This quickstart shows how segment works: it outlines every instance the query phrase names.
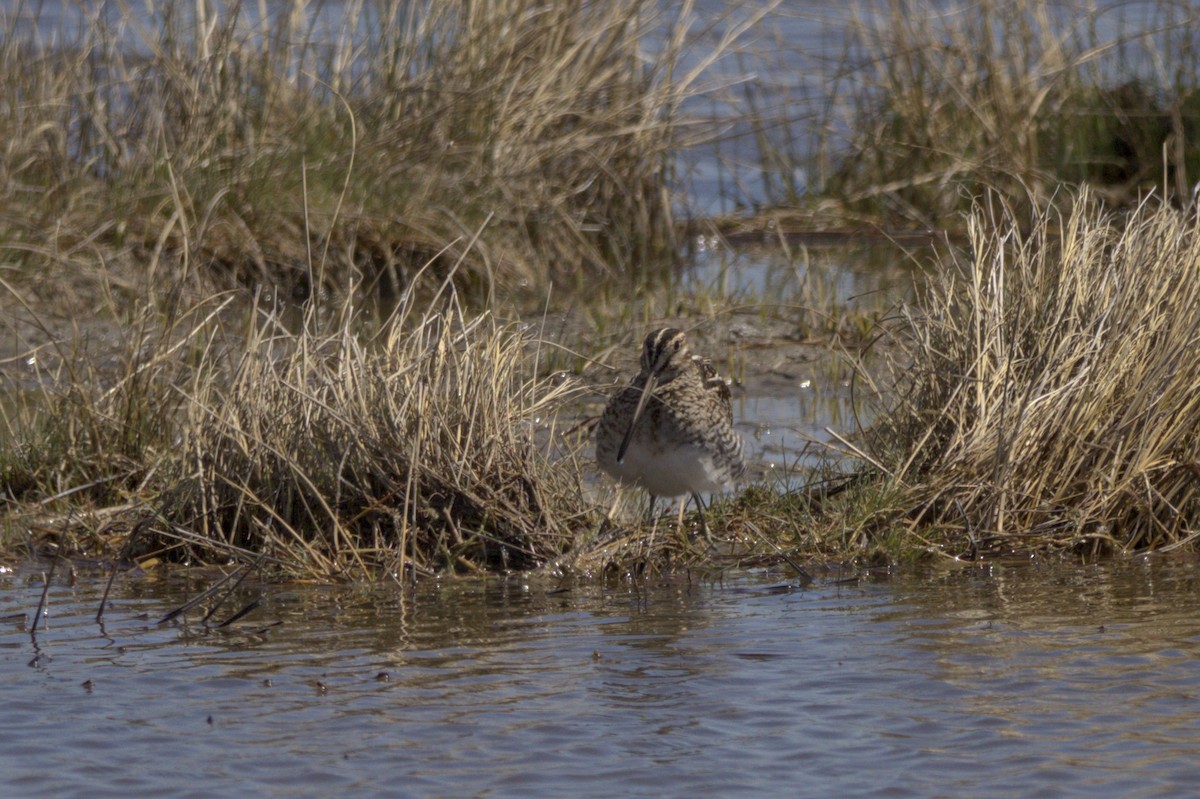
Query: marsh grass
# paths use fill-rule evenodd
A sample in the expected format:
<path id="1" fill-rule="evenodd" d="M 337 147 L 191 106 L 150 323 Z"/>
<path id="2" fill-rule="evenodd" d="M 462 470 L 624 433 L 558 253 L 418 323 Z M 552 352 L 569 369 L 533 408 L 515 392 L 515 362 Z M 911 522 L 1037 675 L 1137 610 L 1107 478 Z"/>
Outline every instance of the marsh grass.
<path id="1" fill-rule="evenodd" d="M 49 531 L 57 551 L 96 554 L 123 533 L 135 537 L 139 553 L 195 562 L 263 554 L 286 572 L 322 576 L 527 568 L 634 531 L 614 527 L 595 535 L 595 511 L 580 485 L 582 441 L 557 442 L 552 423 L 572 384 L 555 382 L 521 328 L 478 309 L 517 286 L 543 297 L 551 284 L 587 294 L 600 277 L 636 295 L 657 265 L 674 265 L 679 252 L 666 180 L 681 104 L 721 45 L 681 67 L 691 5 L 664 21 L 647 2 L 552 4 L 498 0 L 428 6 L 347 5 L 334 33 L 303 13 L 260 18 L 249 4 L 83 9 L 53 29 L 37 18 L 13 18 L 0 39 L 1 235 L 4 298 L 7 371 L 0 473 L 6 527 L 22 534 Z M 375 295 L 400 305 L 384 324 L 369 309 Z M 653 28 L 658 51 L 648 59 L 642 45 Z"/>
<path id="2" fill-rule="evenodd" d="M 909 559 L 933 552 L 970 558 L 1042 551 L 1113 553 L 1171 549 L 1192 543 L 1200 520 L 1200 362 L 1199 231 L 1195 213 L 1148 201 L 1127 213 L 1113 212 L 1084 192 L 1065 214 L 1050 208 L 1032 217 L 995 197 L 969 217 L 970 247 L 947 250 L 915 302 L 875 331 L 896 369 L 886 391 L 875 370 L 858 369 L 863 395 L 891 400 L 872 427 L 837 440 L 843 463 L 829 458 L 801 490 L 761 483 L 714 504 L 708 520 L 721 545 L 713 550 L 668 517 L 653 525 L 604 518 L 608 497 L 591 484 L 590 442 L 574 408 L 595 388 L 545 365 L 547 344 L 529 328 L 463 310 L 452 277 L 441 277 L 431 305 L 412 292 L 383 320 L 353 305 L 310 304 L 294 319 L 268 303 L 242 304 L 219 294 L 173 317 L 146 315 L 102 358 L 62 350 L 62 364 L 38 373 L 27 405 L 7 414 L 0 459 L 6 494 L 5 525 L 58 530 L 59 548 L 68 548 L 66 515 L 82 530 L 75 546 L 120 546 L 119 530 L 139 530 L 139 554 L 198 562 L 264 556 L 284 573 L 329 578 L 538 568 L 564 572 L 636 573 L 702 564 L 708 567 L 777 561 L 766 541 L 797 558 Z"/>
<path id="3" fill-rule="evenodd" d="M 834 163 L 821 196 L 849 212 L 898 224 L 952 226 L 976 196 L 1001 191 L 1011 204 L 1028 203 L 1036 210 L 1060 198 L 1059 184 L 1090 185 L 1113 205 L 1133 205 L 1144 191 L 1157 188 L 1185 202 L 1200 171 L 1197 52 L 1193 46 L 1200 20 L 1186 5 L 1171 2 L 1060 7 L 1034 0 L 956 4 L 937 9 L 907 0 L 889 0 L 880 11 L 861 10 L 850 29 L 852 44 L 834 112 L 826 124 L 845 135 L 829 139 L 838 158 L 821 157 Z"/>
<path id="4" fill-rule="evenodd" d="M 712 132 L 681 112 L 705 67 L 757 14 L 684 69 L 689 6 L 665 23 L 644 0 L 579 4 L 492 0 L 401 6 L 349 3 L 334 35 L 301 13 L 260 19 L 249 6 L 167 5 L 145 19 L 105 9 L 87 12 L 78 30 L 40 31 L 14 26 L 0 40 L 0 286 L 5 294 L 3 379 L 14 391 L 0 403 L 0 525 L 36 554 L 50 538 L 57 551 L 216 563 L 232 557 L 319 579 L 530 569 L 631 572 L 772 557 L 770 546 L 822 556 L 904 558 L 931 551 L 972 557 L 1024 550 L 1143 551 L 1187 544 L 1197 528 L 1197 244 L 1192 213 L 1136 198 L 1153 185 L 1181 207 L 1196 169 L 1191 15 L 1171 20 L 1161 41 L 1136 35 L 1103 47 L 1087 24 L 1063 30 L 1044 4 L 984 2 L 974 14 L 923 15 L 901 0 L 889 4 L 884 23 L 862 21 L 848 120 L 849 157 L 823 160 L 820 218 L 948 224 L 969 203 L 969 256 L 949 243 L 929 287 L 898 321 L 840 302 L 837 285 L 812 278 L 803 249 L 792 253 L 794 281 L 730 290 L 726 270 L 705 286 L 651 285 L 650 273 L 684 253 L 667 185 L 682 127 L 697 142 Z M 667 518 L 654 525 L 605 519 L 579 409 L 616 379 L 594 377 L 654 322 L 673 315 L 726 343 L 748 307 L 770 334 L 892 350 L 899 394 L 879 382 L 863 393 L 897 398 L 874 429 L 848 436 L 806 489 L 758 484 L 713 506 L 709 520 L 724 545 L 712 551 Z M 810 196 L 793 167 L 800 140 L 765 136 L 759 146 L 776 145 L 763 169 L 789 169 L 770 189 L 791 202 Z M 1108 57 L 1162 43 L 1161 58 L 1134 81 L 1111 82 Z M 530 328 L 504 307 L 513 289 L 546 301 L 543 322 Z M 1119 215 L 1059 187 L 1062 178 L 1093 184 Z M 739 84 L 757 125 L 773 124 L 764 97 Z M 549 335 L 545 319 L 557 311 L 577 325 Z M 730 345 L 721 364 L 735 378 L 746 366 Z M 640 46 L 652 28 L 661 47 L 651 58 Z"/>
<path id="5" fill-rule="evenodd" d="M 377 573 L 381 566 L 393 574 L 532 567 L 562 553 L 570 545 L 579 516 L 588 514 L 570 458 L 551 464 L 547 451 L 558 406 L 572 390 L 570 383 L 539 380 L 527 353 L 527 339 L 489 316 L 464 317 L 453 304 L 417 315 L 409 302 L 367 341 L 340 324 L 328 332 L 287 332 L 271 314 L 263 317 L 231 367 L 206 369 L 189 396 L 178 459 L 173 463 L 162 514 L 198 534 L 204 546 L 225 545 L 265 553 L 288 563 L 306 563 L 324 575 Z"/>
<path id="6" fill-rule="evenodd" d="M 58 367 L 43 372 L 4 414 L 5 429 L 0 438 L 0 480 L 6 524 L 51 533 L 55 551 L 105 555 L 105 542 L 119 550 L 137 529 L 135 558 L 155 557 L 195 563 L 262 556 L 276 571 L 325 578 L 390 574 L 411 579 L 429 573 L 533 568 L 570 550 L 596 513 L 581 486 L 580 454 L 556 430 L 557 413 L 580 386 L 539 368 L 540 344 L 521 328 L 485 314 L 465 314 L 448 278 L 431 306 L 411 292 L 386 320 L 350 305 L 290 315 L 265 302 L 247 304 L 238 294 L 218 295 L 190 309 L 166 327 L 163 317 L 147 309 L 139 332 L 105 341 L 106 352 L 64 352 Z"/>
<path id="7" fill-rule="evenodd" d="M 123 504 L 152 473 L 171 448 L 176 416 L 186 399 L 176 389 L 190 378 L 213 331 L 213 322 L 230 305 L 231 297 L 217 295 L 170 320 L 144 307 L 125 318 L 129 324 L 50 329 L 51 322 L 38 316 L 27 303 L 24 323 L 40 330 L 48 340 L 10 358 L 5 376 L 7 401 L 0 408 L 0 510 L 75 505 L 100 507 Z"/>
<path id="8" fill-rule="evenodd" d="M 291 12 L 260 16 L 259 4 L 166 4 L 147 8 L 104 5 L 65 11 L 59 26 L 12 11 L 0 43 L 0 175 L 0 250 L 27 275 L 72 285 L 85 298 L 95 293 L 95 281 L 111 277 L 140 297 L 178 283 L 200 293 L 234 283 L 277 283 L 303 297 L 319 287 L 378 286 L 398 297 L 413 274 L 433 259 L 435 270 L 463 262 L 455 272 L 467 299 L 524 286 L 537 296 L 553 281 L 573 289 L 602 277 L 643 274 L 676 259 L 672 209 L 664 185 L 676 132 L 676 107 L 694 88 L 695 72 L 676 67 L 691 16 L 684 7 L 675 28 L 644 0 L 547 4 L 523 0 L 421 4 L 348 3 L 326 18 L 294 5 Z M 655 60 L 644 58 L 641 43 L 652 28 L 661 46 Z M 461 241 L 491 220 L 471 248 Z"/>
<path id="9" fill-rule="evenodd" d="M 1114 211 L 1087 191 L 1031 214 L 1032 203 L 1007 204 L 999 192 L 978 203 L 967 219 L 968 246 L 944 248 L 914 301 L 876 327 L 875 347 L 891 369 L 856 368 L 863 398 L 877 406 L 872 426 L 831 443 L 829 457 L 803 488 L 752 486 L 710 516 L 710 525 L 737 536 L 752 527 L 798 555 L 890 563 L 937 555 L 968 559 L 1056 553 L 1088 556 L 1141 553 L 1194 547 L 1200 525 L 1200 382 L 1200 222 L 1194 209 L 1180 210 L 1151 197 L 1130 211 Z"/>
<path id="10" fill-rule="evenodd" d="M 570 384 L 549 382 L 525 334 L 479 309 L 500 295 L 587 291 L 599 280 L 636 287 L 679 256 L 666 180 L 682 103 L 707 59 L 680 68 L 691 5 L 667 21 L 645 0 L 579 4 L 492 0 L 484 3 L 345 4 L 334 18 L 306 15 L 301 4 L 278 16 L 247 3 L 69 9 L 57 28 L 14 9 L 0 43 L 0 254 L 3 258 L 4 334 L 12 341 L 3 378 L 13 389 L 0 446 L 0 496 L 9 530 L 52 530 L 66 552 L 74 532 L 137 530 L 140 548 L 191 562 L 262 552 L 289 572 L 321 575 L 528 568 L 568 550 L 589 512 L 573 451 L 550 462 L 553 418 Z M 374 296 L 400 307 L 382 327 L 371 310 Z M 659 47 L 653 60 L 642 49 L 651 29 Z"/>
<path id="11" fill-rule="evenodd" d="M 1124 215 L 1105 210 L 1086 192 L 1064 214 L 1049 210 L 1030 218 L 999 201 L 978 205 L 969 220 L 971 251 L 945 256 L 944 269 L 920 302 L 903 317 L 898 404 L 877 430 L 871 451 L 889 489 L 901 527 L 920 548 L 969 556 L 1044 549 L 1096 552 L 1132 552 L 1170 548 L 1189 542 L 1200 527 L 1200 301 L 1200 238 L 1196 215 L 1149 200 Z"/>

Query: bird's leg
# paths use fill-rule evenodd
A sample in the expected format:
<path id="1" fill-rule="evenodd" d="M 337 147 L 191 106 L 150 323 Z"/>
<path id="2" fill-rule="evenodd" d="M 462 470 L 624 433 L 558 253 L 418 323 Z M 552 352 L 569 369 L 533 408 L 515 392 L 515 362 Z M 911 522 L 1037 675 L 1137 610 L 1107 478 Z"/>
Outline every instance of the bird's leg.
<path id="1" fill-rule="evenodd" d="M 647 523 L 651 525 L 650 535 L 646 543 L 647 550 L 653 553 L 654 540 L 657 530 L 657 518 L 655 514 L 656 496 L 648 492 L 649 500 L 647 514 Z"/>
<path id="2" fill-rule="evenodd" d="M 647 493 L 649 500 L 648 504 L 646 522 L 648 523 L 652 523 L 656 521 L 654 512 L 657 499 L 655 495 Z"/>
<path id="3" fill-rule="evenodd" d="M 705 505 L 701 497 L 698 492 L 693 491 L 691 495 L 697 507 L 700 518 L 701 526 L 701 531 L 706 541 L 711 545 L 714 543 L 706 520 L 705 509 Z"/>

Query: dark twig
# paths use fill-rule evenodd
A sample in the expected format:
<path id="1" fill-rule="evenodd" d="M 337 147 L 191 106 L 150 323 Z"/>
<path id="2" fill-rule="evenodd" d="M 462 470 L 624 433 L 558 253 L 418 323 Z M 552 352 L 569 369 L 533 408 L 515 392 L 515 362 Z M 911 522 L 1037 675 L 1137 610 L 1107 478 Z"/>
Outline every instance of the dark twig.
<path id="1" fill-rule="evenodd" d="M 43 589 L 35 615 L 30 628 L 30 632 L 31 636 L 35 634 L 38 628 L 46 602 L 48 593 L 51 583 L 59 558 L 55 557 L 51 562 L 50 567 L 47 573 L 43 575 L 44 584 Z"/>
<path id="2" fill-rule="evenodd" d="M 224 621 L 217 625 L 218 629 L 223 628 L 233 623 L 258 607 L 262 598 L 255 598 L 233 615 Z"/>
<path id="3" fill-rule="evenodd" d="M 263 560 L 261 555 L 255 562 L 244 567 L 241 574 L 204 617 L 201 623 L 206 623 L 242 583 L 249 574 L 260 566 Z M 240 613 L 248 612 L 245 608 Z M 227 620 L 225 624 L 230 623 Z M 234 618 L 238 617 L 239 613 Z"/>
<path id="4" fill-rule="evenodd" d="M 167 614 L 158 620 L 157 624 L 162 624 L 170 621 L 191 609 L 213 595 L 227 583 L 240 575 L 244 576 L 253 566 L 247 565 L 231 572 L 201 594 Z"/>
<path id="5" fill-rule="evenodd" d="M 101 621 L 119 564 L 125 559 L 132 548 L 133 543 L 149 520 L 144 519 L 135 524 L 120 552 L 114 560 L 96 616 L 96 622 Z"/>
<path id="6" fill-rule="evenodd" d="M 743 526 L 750 531 L 763 542 L 767 544 L 775 550 L 779 556 L 783 558 L 798 574 L 800 578 L 801 585 L 805 587 L 812 583 L 814 579 L 808 571 L 793 559 L 780 547 L 774 542 L 758 531 L 752 523 L 748 523 Z"/>

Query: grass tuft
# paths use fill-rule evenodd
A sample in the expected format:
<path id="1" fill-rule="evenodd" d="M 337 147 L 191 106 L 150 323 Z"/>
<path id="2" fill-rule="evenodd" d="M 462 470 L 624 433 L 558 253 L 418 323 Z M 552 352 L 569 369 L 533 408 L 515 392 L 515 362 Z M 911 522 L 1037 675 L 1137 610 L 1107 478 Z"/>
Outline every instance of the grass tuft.
<path id="1" fill-rule="evenodd" d="M 58 23 L 15 9 L 0 43 L 0 252 L 31 277 L 68 282 L 86 297 L 95 292 L 87 279 L 113 274 L 136 296 L 156 296 L 166 284 L 203 292 L 239 283 L 272 283 L 305 296 L 323 287 L 377 286 L 396 298 L 424 265 L 455 271 L 467 298 L 488 298 L 493 290 L 527 288 L 537 297 L 552 281 L 570 288 L 675 262 L 677 247 L 665 179 L 676 134 L 676 108 L 693 88 L 675 64 L 685 46 L 686 8 L 674 30 L 646 0 L 552 4 L 523 0 L 421 4 L 355 3 L 310 16 L 301 8 L 260 19 L 260 6 L 240 1 L 217 7 L 205 0 L 192 5 L 66 10 Z M 662 51 L 654 60 L 643 58 L 642 43 L 651 28 L 659 32 Z M 472 247 L 463 241 L 483 227 Z"/>
<path id="2" fill-rule="evenodd" d="M 904 369 L 895 410 L 878 429 L 873 452 L 899 495 L 896 503 L 906 527 L 922 546 L 965 556 L 1041 549 L 1128 552 L 1168 548 L 1191 540 L 1200 523 L 1200 389 L 1200 229 L 1195 215 L 1148 200 L 1128 214 L 1113 214 L 1084 192 L 1065 214 L 1047 210 L 1030 219 L 1001 202 L 978 205 L 969 220 L 971 251 L 946 259 L 920 304 L 906 312 L 897 363 Z"/>
<path id="3" fill-rule="evenodd" d="M 364 322 L 349 311 L 326 333 L 306 327 L 293 334 L 272 314 L 262 314 L 235 357 L 202 364 L 187 403 L 178 457 L 171 468 L 160 515 L 198 535 L 209 546 L 249 549 L 329 576 L 352 572 L 369 574 L 381 565 L 394 574 L 531 568 L 561 554 L 570 545 L 577 517 L 588 512 L 570 460 L 551 464 L 546 452 L 558 406 L 572 393 L 571 384 L 536 377 L 525 336 L 488 315 L 465 318 L 453 302 L 418 314 L 410 300 L 367 340 L 357 333 Z"/>
<path id="4" fill-rule="evenodd" d="M 1035 211 L 1061 198 L 1060 184 L 1088 185 L 1112 206 L 1134 206 L 1146 190 L 1159 190 L 1186 202 L 1200 171 L 1200 149 L 1196 144 L 1200 121 L 1196 15 L 1171 2 L 1061 8 L 1037 0 L 987 1 L 935 8 L 908 0 L 890 0 L 879 10 L 860 12 L 849 31 L 852 43 L 840 98 L 846 110 L 828 124 L 845 133 L 845 151 L 836 151 L 822 196 L 852 213 L 899 224 L 953 227 L 975 198 L 987 191 L 1003 193 L 1010 204 L 1028 203 Z"/>

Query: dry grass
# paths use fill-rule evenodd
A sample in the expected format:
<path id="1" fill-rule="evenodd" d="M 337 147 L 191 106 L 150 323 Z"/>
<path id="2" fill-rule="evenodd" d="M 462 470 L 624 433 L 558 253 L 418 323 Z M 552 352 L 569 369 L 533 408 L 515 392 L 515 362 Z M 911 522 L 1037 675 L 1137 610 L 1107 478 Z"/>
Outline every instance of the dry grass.
<path id="1" fill-rule="evenodd" d="M 898 381 L 895 405 L 872 432 L 844 443 L 867 466 L 847 485 L 830 466 L 827 486 L 796 494 L 761 485 L 711 509 L 710 524 L 726 545 L 713 551 L 663 519 L 657 528 L 607 524 L 584 479 L 592 469 L 586 438 L 559 435 L 557 417 L 578 396 L 578 384 L 544 370 L 539 341 L 489 315 L 463 313 L 452 280 L 441 279 L 440 300 L 426 307 L 411 290 L 394 314 L 382 322 L 354 307 L 313 305 L 298 319 L 219 295 L 173 318 L 148 315 L 105 358 L 63 351 L 55 368 L 47 365 L 0 437 L 0 469 L 6 493 L 5 523 L 31 529 L 75 514 L 97 548 L 119 531 L 139 530 L 139 550 L 193 560 L 264 554 L 285 571 L 323 578 L 539 567 L 586 571 L 660 569 L 699 563 L 745 563 L 776 556 L 766 542 L 803 556 L 904 558 L 930 552 L 970 557 L 1034 551 L 1132 552 L 1188 545 L 1200 526 L 1200 316 L 1200 226 L 1194 214 L 1147 202 L 1128 215 L 1107 212 L 1084 193 L 1065 215 L 1049 209 L 1032 218 L 996 200 L 970 216 L 970 251 L 946 254 L 919 302 L 892 326 Z"/>
<path id="2" fill-rule="evenodd" d="M 888 387 L 872 383 L 862 396 L 881 396 L 886 404 L 872 429 L 841 443 L 852 477 L 838 476 L 831 462 L 806 491 L 781 491 L 759 485 L 715 509 L 709 524 L 728 535 L 754 540 L 762 534 L 797 556 L 891 562 L 938 555 L 972 559 L 1031 553 L 1126 554 L 1194 547 L 1200 531 L 1200 282 L 1200 216 L 1151 200 L 1128 212 L 1112 212 L 1087 191 L 1031 216 L 1025 202 L 1018 211 L 994 193 L 967 218 L 969 247 L 944 251 L 915 303 L 887 323 L 877 346 L 893 365 Z M 872 370 L 858 369 L 859 379 L 873 382 Z"/>
<path id="3" fill-rule="evenodd" d="M 1048 211 L 1030 221 L 1002 204 L 977 207 L 970 219 L 971 255 L 948 258 L 921 305 L 905 316 L 900 401 L 874 444 L 875 460 L 889 475 L 895 509 L 902 509 L 909 545 L 968 555 L 1039 549 L 1127 552 L 1167 548 L 1190 540 L 1200 527 L 1200 247 L 1200 226 L 1195 215 L 1148 201 L 1126 216 L 1105 212 L 1085 193 L 1065 215 Z"/>
<path id="4" fill-rule="evenodd" d="M 385 320 L 350 303 L 299 314 L 231 292 L 209 298 L 171 321 L 148 307 L 125 337 L 96 336 L 90 350 L 36 353 L 41 369 L 13 407 L 0 408 L 6 426 L 0 436 L 0 553 L 24 547 L 27 553 L 200 563 L 259 562 L 279 574 L 321 579 L 414 579 L 435 574 L 534 569 L 594 573 L 658 571 L 711 561 L 708 545 L 665 517 L 655 525 L 608 521 L 587 475 L 594 473 L 590 438 L 577 416 L 584 383 L 545 368 L 547 343 L 533 336 L 531 328 L 464 311 L 449 276 L 433 291 L 412 290 Z"/>
<path id="5" fill-rule="evenodd" d="M 1011 204 L 1026 203 L 1041 209 L 1055 200 L 1061 183 L 1088 184 L 1105 194 L 1110 205 L 1135 204 L 1140 192 L 1153 187 L 1186 198 L 1200 173 L 1200 150 L 1195 143 L 1200 124 L 1200 68 L 1194 43 L 1200 23 L 1193 9 L 1167 0 L 1158 3 L 1072 6 L 1067 10 L 1039 0 L 997 1 L 956 4 L 937 9 L 909 0 L 889 0 L 882 11 L 861 13 L 851 30 L 853 43 L 839 100 L 841 108 L 828 124 L 849 138 L 823 193 L 828 203 L 890 222 L 954 227 L 974 198 L 989 190 L 1003 192 Z"/>
<path id="6" fill-rule="evenodd" d="M 600 278 L 622 277 L 636 290 L 648 272 L 679 257 L 666 178 L 679 129 L 678 109 L 716 49 L 683 67 L 691 6 L 666 22 L 646 0 L 575 4 L 498 0 L 406 7 L 350 3 L 339 31 L 317 30 L 303 14 L 260 20 L 249 5 L 165 5 L 151 15 L 89 9 L 52 31 L 15 19 L 0 43 L 0 254 L 5 308 L 3 380 L 18 390 L 0 408 L 0 501 L 6 533 L 35 553 L 47 536 L 65 551 L 100 553 L 135 530 L 138 551 L 204 561 L 238 552 L 265 553 L 287 571 L 323 576 L 530 567 L 627 531 L 611 528 L 596 538 L 598 516 L 582 488 L 581 440 L 566 441 L 566 457 L 550 458 L 553 418 L 571 390 L 547 377 L 524 334 L 477 308 L 518 289 L 543 298 L 550 285 L 591 294 Z M 400 306 L 382 327 L 367 308 L 376 294 Z M 650 29 L 658 35 L 653 59 L 643 49 Z"/>
<path id="7" fill-rule="evenodd" d="M 409 577 L 441 571 L 532 568 L 569 551 L 597 514 L 581 487 L 581 455 L 555 431 L 557 412 L 579 387 L 539 368 L 539 344 L 515 326 L 498 323 L 490 314 L 466 315 L 447 280 L 441 298 L 426 306 L 413 290 L 384 322 L 349 305 L 296 317 L 225 295 L 204 302 L 168 326 L 148 310 L 139 333 L 105 343 L 108 354 L 68 353 L 4 414 L 6 429 L 0 437 L 0 503 L 7 525 L 48 532 L 62 551 L 88 552 L 126 543 L 126 534 L 138 530 L 133 552 L 193 562 L 261 554 L 286 572 L 325 578 L 386 573 Z"/>
<path id="8" fill-rule="evenodd" d="M 353 572 L 366 576 L 383 567 L 392 574 L 532 567 L 564 552 L 574 540 L 574 529 L 591 510 L 582 497 L 574 460 L 549 461 L 548 447 L 557 410 L 572 390 L 570 384 L 538 378 L 523 335 L 485 315 L 468 320 L 451 302 L 441 310 L 416 313 L 410 301 L 367 341 L 352 332 L 362 324 L 350 314 L 329 332 L 288 332 L 275 315 L 265 315 L 227 368 L 204 368 L 188 398 L 180 448 L 169 475 L 161 516 L 197 534 L 204 547 L 236 547 L 262 553 L 327 576 Z"/>
<path id="9" fill-rule="evenodd" d="M 398 297 L 414 273 L 432 259 L 443 272 L 463 260 L 457 275 L 469 299 L 523 286 L 540 293 L 552 280 L 570 288 L 675 261 L 677 249 L 665 179 L 677 131 L 676 108 L 694 87 L 695 74 L 675 67 L 686 41 L 687 8 L 672 29 L 646 0 L 548 4 L 526 0 L 421 4 L 353 3 L 338 7 L 334 27 L 298 12 L 260 19 L 257 4 L 166 4 L 155 11 L 99 9 L 65 13 L 61 29 L 12 18 L 0 47 L 0 254 L 26 274 L 76 292 L 85 306 L 106 279 L 137 297 L 162 295 L 164 286 L 184 286 L 202 296 L 214 286 L 265 279 L 306 296 L 313 286 L 380 286 Z M 648 61 L 641 49 L 646 32 L 658 25 L 662 52 Z M 470 248 L 463 241 L 482 226 L 483 232 Z"/>
<path id="10" fill-rule="evenodd" d="M 232 299 L 219 295 L 169 319 L 145 307 L 130 312 L 120 325 L 98 325 L 89 320 L 73 327 L 57 328 L 26 301 L 22 320 L 13 328 L 32 327 L 43 341 L 5 360 L 3 378 L 9 390 L 0 408 L 0 511 L 14 512 L 63 507 L 100 507 L 124 504 L 156 472 L 159 462 L 174 449 L 177 415 L 187 399 L 178 389 L 187 385 L 217 329 L 215 324 Z M 35 336 L 15 329 L 12 337 L 24 343 Z M 15 296 L 26 299 L 8 286 Z"/>
<path id="11" fill-rule="evenodd" d="M 300 14 L 259 23 L 243 5 L 184 19 L 173 5 L 152 18 L 95 17 L 66 40 L 21 34 L 0 38 L 0 286 L 5 296 L 3 381 L 15 389 L 0 407 L 0 522 L 9 539 L 102 554 L 125 542 L 135 554 L 199 560 L 265 556 L 285 572 L 323 578 L 542 567 L 625 571 L 772 554 L 763 542 L 822 555 L 940 551 L 973 556 L 1022 549 L 1138 550 L 1179 545 L 1197 530 L 1196 340 L 1200 322 L 1195 220 L 1186 213 L 1148 204 L 1114 217 L 1058 188 L 1059 177 L 1106 184 L 1108 199 L 1125 203 L 1148 183 L 1165 184 L 1179 201 L 1194 175 L 1189 65 L 1182 49 L 1166 49 L 1161 70 L 1174 94 L 1098 85 L 1103 57 L 1082 29 L 1062 35 L 1042 3 L 984 3 L 979 14 L 930 17 L 897 0 L 884 22 L 859 29 L 869 76 L 856 98 L 851 157 L 830 184 L 853 212 L 942 223 L 985 189 L 996 199 L 970 216 L 972 258 L 945 256 L 936 282 L 903 320 L 899 403 L 873 436 L 846 444 L 869 467 L 853 485 L 818 496 L 759 486 L 712 509 L 712 525 L 730 546 L 714 553 L 666 521 L 653 529 L 604 523 L 589 485 L 590 445 L 581 435 L 559 436 L 557 418 L 579 393 L 547 363 L 582 370 L 665 308 L 722 321 L 736 295 L 647 291 L 646 272 L 680 257 L 667 180 L 681 131 L 681 107 L 701 72 L 679 67 L 689 37 L 685 22 L 668 26 L 653 59 L 639 48 L 658 21 L 648 0 L 574 4 L 495 0 L 433 4 L 422 15 L 384 4 L 348 4 L 345 30 L 317 32 Z M 553 284 L 584 342 L 554 355 L 499 310 L 512 289 L 542 298 Z M 796 330 L 870 342 L 874 317 L 849 317 L 816 285 L 794 302 Z M 1103 147 L 1142 135 L 1129 162 L 1114 165 Z M 1145 171 L 1153 152 L 1166 159 L 1165 172 Z M 1148 103 L 1155 108 L 1153 131 L 1138 125 Z M 1186 14 L 1168 33 L 1193 31 Z"/>

